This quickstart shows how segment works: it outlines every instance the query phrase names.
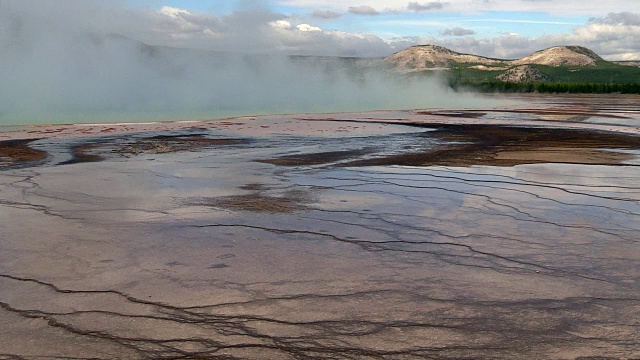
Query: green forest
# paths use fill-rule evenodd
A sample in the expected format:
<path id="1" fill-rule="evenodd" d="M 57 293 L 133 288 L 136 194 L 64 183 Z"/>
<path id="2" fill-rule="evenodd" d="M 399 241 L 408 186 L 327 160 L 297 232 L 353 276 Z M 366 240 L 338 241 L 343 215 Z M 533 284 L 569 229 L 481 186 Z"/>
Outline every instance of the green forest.
<path id="1" fill-rule="evenodd" d="M 476 90 L 486 92 L 511 92 L 568 93 L 607 93 L 640 94 L 640 68 L 631 66 L 625 66 L 605 61 L 599 61 L 597 65 L 592 67 L 566 66 L 555 67 L 540 65 L 531 65 L 546 77 L 546 81 L 524 82 L 520 83 L 499 81 L 495 78 L 503 71 L 481 70 L 473 69 L 471 64 L 457 64 L 447 71 L 447 76 L 450 86 L 457 90 Z"/>
<path id="2" fill-rule="evenodd" d="M 640 83 L 600 83 L 578 82 L 525 82 L 521 83 L 505 82 L 497 80 L 489 81 L 459 81 L 452 79 L 448 84 L 455 90 L 475 90 L 483 92 L 500 92 L 529 93 L 535 92 L 542 93 L 603 93 L 640 94 Z"/>

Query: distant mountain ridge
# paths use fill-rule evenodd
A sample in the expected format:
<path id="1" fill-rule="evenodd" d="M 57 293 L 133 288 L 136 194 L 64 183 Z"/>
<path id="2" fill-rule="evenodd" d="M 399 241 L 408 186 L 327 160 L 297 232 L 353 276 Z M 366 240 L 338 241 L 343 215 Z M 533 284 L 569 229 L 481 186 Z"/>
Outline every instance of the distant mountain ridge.
<path id="1" fill-rule="evenodd" d="M 496 65 L 500 66 L 537 64 L 551 66 L 595 66 L 598 61 L 605 61 L 593 51 L 587 48 L 579 46 L 558 46 L 538 51 L 519 59 L 511 60 L 490 58 L 477 55 L 461 53 L 456 52 L 441 46 L 433 45 L 421 45 L 411 47 L 396 53 L 385 58 L 385 62 L 399 67 L 403 67 L 411 69 L 428 69 L 436 67 L 444 67 L 454 64 Z"/>
<path id="2" fill-rule="evenodd" d="M 562 66 L 594 66 L 601 61 L 605 61 L 601 57 L 591 50 L 587 48 L 579 46 L 557 46 L 554 47 L 538 51 L 532 54 L 516 60 L 511 61 L 510 63 L 516 65 L 529 65 L 534 64 L 551 66 L 555 67 Z"/>
<path id="3" fill-rule="evenodd" d="M 443 47 L 435 45 L 422 45 L 408 48 L 385 58 L 384 62 L 392 64 L 398 67 L 410 69 L 429 69 L 433 68 L 446 67 L 451 64 L 456 63 L 469 63 L 487 65 L 492 65 L 501 64 L 505 62 L 504 60 L 492 59 L 476 55 L 459 53 Z"/>
<path id="4" fill-rule="evenodd" d="M 630 82 L 640 82 L 640 78 L 636 79 L 636 73 L 640 74 L 637 62 L 610 62 L 605 60 L 593 51 L 585 47 L 575 45 L 567 46 L 557 46 L 538 51 L 519 59 L 508 60 L 485 57 L 477 55 L 456 52 L 441 46 L 433 45 L 420 45 L 411 47 L 388 56 L 382 61 L 397 71 L 403 73 L 407 73 L 440 70 L 456 70 L 459 74 L 472 75 L 475 80 L 481 79 L 485 81 L 494 80 L 509 82 L 530 82 L 551 81 L 555 78 L 570 79 L 561 81 L 574 81 L 584 75 L 584 81 L 589 81 L 609 76 L 616 77 L 632 75 Z M 624 68 L 637 67 L 625 72 Z"/>

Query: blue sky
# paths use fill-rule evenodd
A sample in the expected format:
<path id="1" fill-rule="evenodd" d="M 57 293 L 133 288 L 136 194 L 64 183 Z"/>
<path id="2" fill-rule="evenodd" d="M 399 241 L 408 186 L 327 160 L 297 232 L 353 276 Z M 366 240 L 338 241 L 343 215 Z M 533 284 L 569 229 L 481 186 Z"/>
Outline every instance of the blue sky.
<path id="1" fill-rule="evenodd" d="M 444 28 L 458 27 L 467 28 L 474 31 L 480 36 L 494 36 L 502 34 L 515 33 L 525 36 L 537 36 L 545 34 L 570 32 L 572 28 L 585 23 L 591 17 L 587 14 L 565 15 L 555 15 L 544 11 L 541 5 L 541 11 L 475 11 L 470 13 L 454 12 L 427 12 L 415 13 L 411 12 L 385 13 L 375 16 L 365 16 L 346 13 L 335 19 L 311 19 L 316 25 L 322 25 L 325 29 L 345 31 L 357 33 L 370 33 L 386 38 L 401 36 L 438 36 Z M 314 6 L 292 6 L 278 3 L 278 1 L 200 0 L 128 0 L 128 4 L 133 7 L 158 9 L 165 5 L 194 12 L 222 16 L 227 15 L 239 9 L 255 7 L 265 7 L 275 12 L 294 17 L 309 18 L 314 9 Z M 327 6 L 320 6 L 322 10 Z"/>
<path id="2" fill-rule="evenodd" d="M 164 44 L 222 49 L 221 43 L 229 44 L 233 42 L 234 32 L 242 32 L 244 41 L 251 36 L 243 33 L 243 28 L 237 26 L 243 13 L 259 10 L 270 15 L 265 17 L 265 24 L 275 25 L 273 20 L 280 20 L 274 28 L 274 33 L 266 39 L 264 34 L 254 34 L 256 39 L 269 40 L 273 48 L 259 50 L 303 54 L 318 54 L 326 50 L 326 55 L 365 56 L 382 56 L 407 46 L 423 44 L 437 44 L 459 51 L 497 57 L 516 57 L 541 48 L 558 45 L 579 45 L 586 46 L 611 59 L 640 58 L 640 1 L 620 0 L 485 0 L 364 0 L 360 1 L 308 0 L 119 0 L 131 9 L 162 13 L 167 7 L 175 10 L 163 12 L 174 21 L 176 33 L 168 33 L 163 22 L 164 40 L 150 37 L 142 40 Z M 205 32 L 210 35 L 209 42 L 197 32 Z M 184 44 L 176 43 L 177 38 L 184 39 Z M 227 21 L 234 21 L 233 26 L 228 26 Z M 257 21 L 254 15 L 249 21 Z M 324 48 L 319 47 L 319 43 L 325 44 Z"/>
<path id="3" fill-rule="evenodd" d="M 570 32 L 572 28 L 584 23 L 589 19 L 585 16 L 559 17 L 552 16 L 539 12 L 517 12 L 492 11 L 465 15 L 457 13 L 450 13 L 444 12 L 435 14 L 413 13 L 390 14 L 364 18 L 356 15 L 348 15 L 327 23 L 328 26 L 341 30 L 355 32 L 361 31 L 370 32 L 385 38 L 397 36 L 439 36 L 444 28 L 460 27 L 475 31 L 477 36 L 495 36 L 503 34 L 514 33 L 525 36 L 537 36 L 548 33 Z"/>

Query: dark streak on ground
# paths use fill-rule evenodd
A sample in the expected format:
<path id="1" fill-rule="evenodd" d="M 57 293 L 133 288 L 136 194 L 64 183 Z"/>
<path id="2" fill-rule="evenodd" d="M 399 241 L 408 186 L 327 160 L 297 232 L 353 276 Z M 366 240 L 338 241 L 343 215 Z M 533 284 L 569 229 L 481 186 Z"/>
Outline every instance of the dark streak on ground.
<path id="1" fill-rule="evenodd" d="M 184 151 L 194 151 L 198 149 L 206 148 L 223 145 L 238 145 L 247 143 L 246 139 L 224 138 L 209 138 L 203 135 L 162 135 L 148 138 L 139 139 L 131 143 L 125 144 L 119 148 L 114 149 L 113 151 L 120 154 L 131 154 L 135 155 L 142 154 L 160 154 Z"/>
<path id="2" fill-rule="evenodd" d="M 542 358 L 557 349 L 612 344 L 610 353 L 620 355 L 616 357 L 593 356 L 573 357 L 570 351 L 556 353 L 555 359 L 603 359 L 628 358 L 623 354 L 633 354 L 639 343 L 631 338 L 637 334 L 637 325 L 617 309 L 638 307 L 638 299 L 613 297 L 578 297 L 559 299 L 484 301 L 463 298 L 446 299 L 408 290 L 389 290 L 326 294 L 305 293 L 281 297 L 263 297 L 250 301 L 223 303 L 201 307 L 180 307 L 141 299 L 113 290 L 70 290 L 36 279 L 0 274 L 0 278 L 16 286 L 28 284 L 37 288 L 48 290 L 52 297 L 59 299 L 79 294 L 98 300 L 102 296 L 109 295 L 123 306 L 145 306 L 154 311 L 147 315 L 132 315 L 125 312 L 95 310 L 60 312 L 32 309 L 0 302 L 0 313 L 12 313 L 29 320 L 38 320 L 77 338 L 89 339 L 102 345 L 106 344 L 141 359 L 240 359 L 244 358 L 305 359 L 313 358 L 334 359 L 525 359 Z M 309 320 L 293 318 L 284 313 L 279 316 L 255 315 L 252 310 L 277 306 L 295 307 L 306 302 L 323 303 L 328 309 L 346 302 L 368 302 L 383 295 L 394 296 L 398 307 L 406 306 L 414 310 L 417 302 L 423 310 L 409 318 L 401 316 L 396 319 L 364 318 L 354 315 L 333 320 Z M 85 329 L 76 319 L 90 315 L 99 319 L 126 323 L 134 320 L 158 327 L 181 325 L 185 328 L 198 327 L 200 334 L 173 339 L 130 333 L 126 329 L 99 331 Z M 625 325 L 621 331 L 594 331 L 585 324 L 605 329 L 612 321 Z M 399 341 L 393 345 L 388 333 L 396 333 Z M 226 264 L 214 264 L 212 269 L 224 269 Z M 375 343 L 359 341 L 367 338 L 378 339 Z M 465 343 L 455 339 L 469 339 Z"/>
<path id="3" fill-rule="evenodd" d="M 181 134 L 179 135 L 161 135 L 150 137 L 127 139 L 123 137 L 118 137 L 91 141 L 76 145 L 70 147 L 71 159 L 60 163 L 59 165 L 64 165 L 91 162 L 98 162 L 107 159 L 109 155 L 118 154 L 124 156 L 147 154 L 163 154 L 187 151 L 197 151 L 215 146 L 238 145 L 249 143 L 247 139 L 225 138 L 209 138 L 201 134 Z"/>
<path id="4" fill-rule="evenodd" d="M 626 134 L 569 129 L 512 127 L 489 125 L 438 125 L 435 131 L 422 134 L 422 136 L 444 141 L 448 143 L 425 151 L 404 153 L 368 159 L 357 160 L 342 164 L 344 166 L 379 166 L 383 165 L 428 166 L 469 166 L 478 165 L 501 166 L 512 166 L 524 164 L 549 163 L 595 164 L 602 165 L 618 165 L 635 157 L 631 154 L 611 150 L 640 150 L 640 137 Z"/>
<path id="5" fill-rule="evenodd" d="M 416 114 L 423 115 L 431 115 L 451 117 L 458 118 L 479 118 L 485 116 L 487 112 L 471 111 L 420 111 Z"/>
<path id="6" fill-rule="evenodd" d="M 564 109 L 510 109 L 508 110 L 492 109 L 490 110 L 473 110 L 457 112 L 445 111 L 420 111 L 416 114 L 425 115 L 440 115 L 450 117 L 473 118 L 477 118 L 486 115 L 486 112 L 501 113 L 528 114 L 542 116 L 554 115 L 563 116 L 588 117 L 603 117 L 619 119 L 626 119 L 629 117 L 606 113 L 602 113 L 598 111 L 575 111 Z"/>
<path id="7" fill-rule="evenodd" d="M 53 146 L 49 152 L 55 158 L 55 149 L 69 149 L 73 163 L 127 158 L 133 164 L 52 169 L 6 172 L 2 177 L 0 207 L 2 215 L 0 275 L 0 360 L 37 358 L 100 359 L 544 359 L 632 359 L 640 357 L 640 302 L 637 277 L 638 172 L 632 167 L 605 168 L 604 173 L 593 175 L 593 168 L 578 175 L 560 165 L 547 175 L 544 166 L 525 167 L 523 172 L 506 169 L 427 169 L 303 168 L 310 165 L 349 166 L 387 165 L 508 166 L 537 163 L 620 164 L 633 156 L 618 150 L 639 150 L 640 136 L 585 130 L 487 125 L 414 124 L 415 133 L 339 139 L 277 138 L 258 143 L 248 139 L 208 138 L 206 134 L 181 133 L 108 136 Z M 31 140 L 0 142 L 0 160 L 40 164 L 48 155 L 30 147 Z M 148 159 L 133 156 L 214 149 L 203 156 L 176 156 L 156 169 L 145 168 Z M 128 180 L 146 185 L 129 201 L 119 185 Z M 330 151 L 292 155 L 291 144 Z M 294 167 L 280 168 L 252 162 L 256 152 L 274 158 L 257 162 Z M 231 214 L 210 213 L 190 206 L 214 208 Z M 441 112 L 445 117 L 470 116 L 463 112 Z M 78 189 L 65 181 L 78 176 Z M 107 186 L 94 194 L 94 184 Z M 131 209 L 146 215 L 137 219 Z"/>
<path id="8" fill-rule="evenodd" d="M 48 155 L 47 152 L 35 149 L 28 144 L 38 139 L 27 139 L 25 140 L 12 140 L 0 141 L 0 169 L 4 168 L 20 166 L 30 166 L 35 165 L 46 159 Z"/>
<path id="9" fill-rule="evenodd" d="M 371 150 L 346 150 L 344 151 L 337 151 L 314 153 L 290 155 L 272 159 L 256 160 L 259 162 L 282 166 L 308 166 L 328 164 L 351 159 L 371 153 Z"/>
<path id="10" fill-rule="evenodd" d="M 79 145 L 71 146 L 70 150 L 72 157 L 71 159 L 60 163 L 59 165 L 67 165 L 80 163 L 97 162 L 102 161 L 106 158 L 103 156 L 91 153 L 99 148 L 100 144 L 83 144 Z"/>
<path id="11" fill-rule="evenodd" d="M 253 191 L 251 194 L 247 194 L 217 197 L 206 197 L 189 199 L 186 203 L 190 205 L 218 208 L 234 211 L 248 211 L 262 213 L 291 213 L 306 210 L 311 200 L 311 196 L 307 190 L 299 189 L 291 189 L 281 194 L 275 195 L 267 193 L 268 188 L 261 184 L 248 184 L 239 188 L 243 189 Z"/>

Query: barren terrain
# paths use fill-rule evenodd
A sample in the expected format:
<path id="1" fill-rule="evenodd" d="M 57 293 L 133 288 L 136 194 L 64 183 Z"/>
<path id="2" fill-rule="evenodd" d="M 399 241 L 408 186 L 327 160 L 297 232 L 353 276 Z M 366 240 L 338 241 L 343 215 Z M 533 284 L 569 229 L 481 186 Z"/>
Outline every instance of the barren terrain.
<path id="1" fill-rule="evenodd" d="M 484 109 L 430 109 L 352 113 L 279 115 L 222 120 L 146 124 L 64 125 L 12 128 L 0 133 L 0 342 L 0 359 L 344 359 L 631 359 L 640 357 L 640 187 L 640 114 L 637 96 L 573 97 L 523 96 L 509 106 Z"/>

